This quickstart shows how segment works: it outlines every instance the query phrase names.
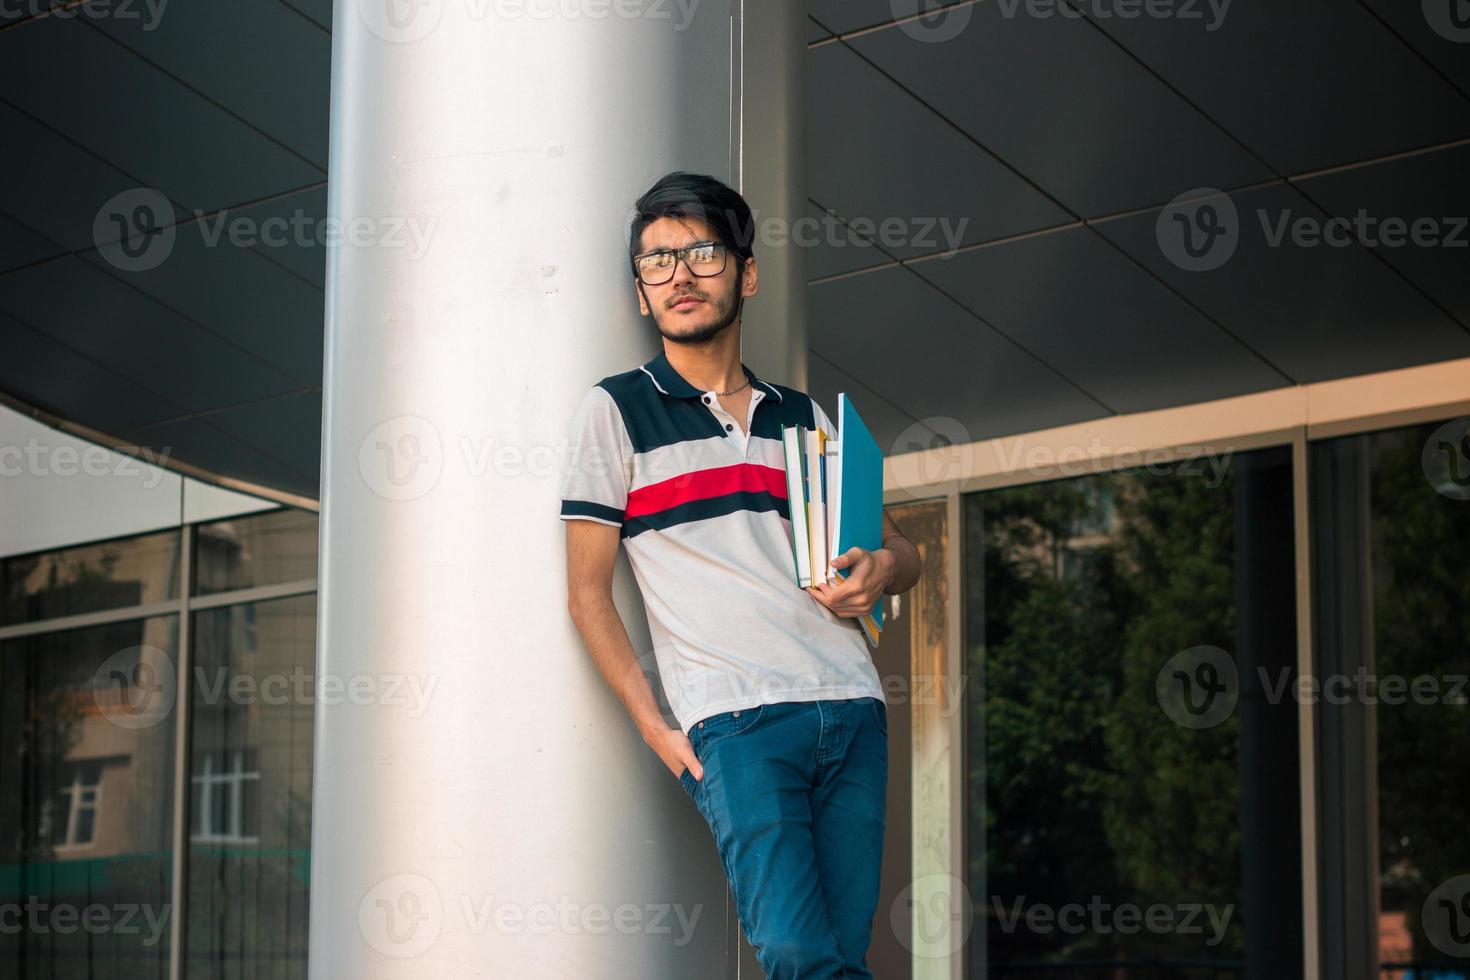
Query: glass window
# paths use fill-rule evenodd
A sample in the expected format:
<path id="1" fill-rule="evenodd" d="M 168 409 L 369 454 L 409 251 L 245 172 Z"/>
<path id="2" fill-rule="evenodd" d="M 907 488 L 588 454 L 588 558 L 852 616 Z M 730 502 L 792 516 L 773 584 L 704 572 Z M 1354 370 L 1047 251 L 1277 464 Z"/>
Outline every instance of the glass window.
<path id="1" fill-rule="evenodd" d="M 1464 830 L 1470 806 L 1470 685 L 1470 574 L 1463 556 L 1470 541 L 1470 418 L 1316 442 L 1311 453 L 1317 602 L 1315 639 L 1321 682 L 1319 717 L 1323 776 L 1324 976 L 1445 979 L 1470 977 L 1470 838 Z"/>
<path id="2" fill-rule="evenodd" d="M 17 910 L 0 929 L 0 976 L 85 978 L 89 980 L 163 978 L 168 974 L 172 793 L 178 618 L 164 616 L 7 640 L 0 644 L 0 803 L 0 906 Z"/>
<path id="3" fill-rule="evenodd" d="M 178 598 L 179 590 L 180 532 L 169 531 L 101 542 L 61 550 L 14 557 L 0 561 L 0 623 L 12 624 L 133 606 Z"/>
<path id="4" fill-rule="evenodd" d="M 969 976 L 1117 980 L 1287 979 L 1301 976 L 1299 805 L 1296 702 L 1275 696 L 1294 675 L 1296 655 L 1290 450 L 1278 448 L 977 493 L 965 498 L 965 594 L 969 663 L 967 883 L 976 919 L 969 946 Z"/>
<path id="5" fill-rule="evenodd" d="M 196 533 L 195 594 L 206 595 L 246 588 L 315 579 L 317 572 L 318 516 L 310 511 L 284 508 L 278 510 L 197 525 Z"/>
<path id="6" fill-rule="evenodd" d="M 191 743 L 191 803 L 187 974 L 191 980 L 261 975 L 279 978 L 306 977 L 316 609 L 314 595 L 228 606 L 195 613 Z"/>

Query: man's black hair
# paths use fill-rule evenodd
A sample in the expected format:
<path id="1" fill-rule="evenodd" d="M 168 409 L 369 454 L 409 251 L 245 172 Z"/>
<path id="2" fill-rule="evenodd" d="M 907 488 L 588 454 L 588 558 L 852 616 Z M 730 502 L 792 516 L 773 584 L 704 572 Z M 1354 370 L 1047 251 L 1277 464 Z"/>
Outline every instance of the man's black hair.
<path id="1" fill-rule="evenodd" d="M 739 193 L 714 177 L 676 170 L 662 177 L 638 199 L 630 226 L 629 245 L 630 267 L 633 257 L 641 253 L 641 234 L 648 225 L 663 217 L 689 217 L 703 219 L 736 259 L 737 284 L 745 262 L 753 257 L 754 223 L 751 210 Z"/>

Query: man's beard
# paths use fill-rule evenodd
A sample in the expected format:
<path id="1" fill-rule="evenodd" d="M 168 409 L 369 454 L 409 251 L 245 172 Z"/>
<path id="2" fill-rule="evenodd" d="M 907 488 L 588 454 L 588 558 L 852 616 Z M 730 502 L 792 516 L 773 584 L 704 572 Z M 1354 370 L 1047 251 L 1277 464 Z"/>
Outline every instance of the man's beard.
<path id="1" fill-rule="evenodd" d="M 716 304 L 715 297 L 706 297 L 706 304 L 716 307 L 716 317 L 711 323 L 690 333 L 672 334 L 664 328 L 658 317 L 654 317 L 655 323 L 663 337 L 675 343 L 694 345 L 705 342 L 717 336 L 739 318 L 743 304 L 743 297 L 738 297 L 738 287 L 731 290 L 731 295 L 723 298 L 723 303 Z"/>

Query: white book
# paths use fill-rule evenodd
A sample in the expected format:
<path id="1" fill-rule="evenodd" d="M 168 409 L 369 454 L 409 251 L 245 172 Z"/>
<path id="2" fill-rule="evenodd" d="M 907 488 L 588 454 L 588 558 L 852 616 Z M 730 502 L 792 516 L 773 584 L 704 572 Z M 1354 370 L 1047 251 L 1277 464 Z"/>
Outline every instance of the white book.
<path id="1" fill-rule="evenodd" d="M 817 431 L 809 429 L 806 433 L 807 445 L 807 468 L 810 544 L 813 582 L 817 584 L 827 584 L 830 580 L 830 569 L 825 556 L 827 552 L 826 498 L 822 476 L 823 458 L 818 447 L 819 436 Z"/>
<path id="2" fill-rule="evenodd" d="M 812 584 L 811 556 L 809 544 L 808 517 L 802 478 L 802 465 L 801 426 L 783 425 L 781 430 L 784 455 L 789 511 L 792 533 L 796 577 L 800 587 L 805 588 Z"/>

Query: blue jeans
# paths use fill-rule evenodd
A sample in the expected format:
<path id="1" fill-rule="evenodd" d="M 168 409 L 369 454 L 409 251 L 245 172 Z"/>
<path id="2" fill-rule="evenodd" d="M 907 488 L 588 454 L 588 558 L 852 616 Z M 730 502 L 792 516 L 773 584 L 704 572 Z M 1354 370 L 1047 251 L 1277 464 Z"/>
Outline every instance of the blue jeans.
<path id="1" fill-rule="evenodd" d="M 878 898 L 886 814 L 887 764 L 887 706 L 877 698 L 775 703 L 714 715 L 696 724 L 688 736 L 705 772 L 699 781 L 685 768 L 679 778 L 709 825 L 735 899 L 739 921 L 769 980 L 872 979 L 866 958 Z"/>

